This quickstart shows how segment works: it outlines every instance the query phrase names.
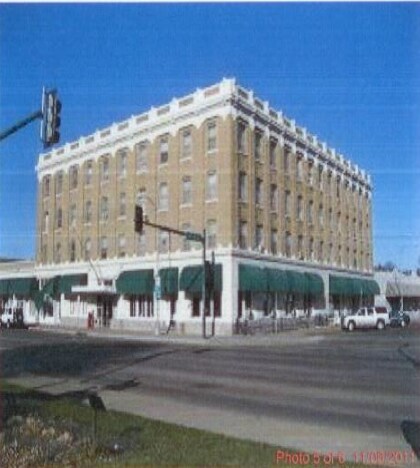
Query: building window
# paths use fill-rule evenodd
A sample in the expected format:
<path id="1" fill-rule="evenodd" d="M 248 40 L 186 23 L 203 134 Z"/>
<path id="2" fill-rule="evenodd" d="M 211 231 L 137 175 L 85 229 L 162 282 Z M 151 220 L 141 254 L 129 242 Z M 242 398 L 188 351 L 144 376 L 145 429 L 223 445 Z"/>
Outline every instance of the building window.
<path id="1" fill-rule="evenodd" d="M 85 213 L 84 220 L 85 218 L 85 223 L 91 223 L 92 219 L 92 203 L 89 199 L 85 204 Z"/>
<path id="2" fill-rule="evenodd" d="M 303 236 L 301 235 L 299 235 L 297 239 L 297 246 L 298 258 L 302 260 L 304 259 L 303 242 Z"/>
<path id="3" fill-rule="evenodd" d="M 192 131 L 189 127 L 188 129 L 184 129 L 181 134 L 181 158 L 190 158 L 192 155 Z"/>
<path id="4" fill-rule="evenodd" d="M 75 262 L 76 258 L 76 244 L 74 240 L 71 240 L 70 245 L 70 262 Z"/>
<path id="5" fill-rule="evenodd" d="M 41 263 L 46 263 L 47 261 L 47 245 L 45 244 L 43 244 L 41 248 Z"/>
<path id="6" fill-rule="evenodd" d="M 138 190 L 136 198 L 136 204 L 142 206 L 144 212 L 146 205 L 146 197 L 147 199 L 146 190 L 143 188 L 142 188 Z"/>
<path id="7" fill-rule="evenodd" d="M 270 167 L 273 169 L 277 168 L 276 167 L 276 155 L 277 141 L 272 139 L 270 141 L 269 151 L 269 155 Z"/>
<path id="8" fill-rule="evenodd" d="M 285 215 L 286 217 L 290 217 L 291 213 L 291 195 L 290 191 L 285 191 L 285 196 L 284 200 L 285 208 Z"/>
<path id="9" fill-rule="evenodd" d="M 91 239 L 89 238 L 87 238 L 84 244 L 84 259 L 85 261 L 89 261 L 91 257 Z"/>
<path id="10" fill-rule="evenodd" d="M 56 217 L 56 227 L 58 228 L 62 228 L 62 208 L 60 207 L 57 208 Z"/>
<path id="11" fill-rule="evenodd" d="M 262 143 L 263 139 L 262 134 L 260 131 L 256 131 L 254 137 L 254 156 L 256 160 L 261 160 L 262 156 Z"/>
<path id="12" fill-rule="evenodd" d="M 324 166 L 320 165 L 318 167 L 318 185 L 320 190 L 324 189 L 323 188 L 323 167 Z"/>
<path id="13" fill-rule="evenodd" d="M 237 148 L 238 152 L 247 154 L 247 138 L 246 140 L 247 134 L 246 129 L 247 129 L 246 125 L 242 122 L 238 122 L 237 127 Z"/>
<path id="14" fill-rule="evenodd" d="M 313 224 L 313 202 L 314 201 L 310 200 L 307 207 L 307 214 L 308 224 Z"/>
<path id="15" fill-rule="evenodd" d="M 49 212 L 47 211 L 44 212 L 43 222 L 42 231 L 44 232 L 48 232 L 49 228 Z"/>
<path id="16" fill-rule="evenodd" d="M 311 187 L 313 185 L 314 181 L 314 171 L 315 167 L 313 162 L 310 162 L 308 166 L 308 183 Z"/>
<path id="17" fill-rule="evenodd" d="M 109 212 L 108 197 L 104 196 L 101 198 L 100 207 L 100 220 L 104 222 L 105 222 L 108 220 L 109 216 Z"/>
<path id="18" fill-rule="evenodd" d="M 291 257 L 292 253 L 292 237 L 290 232 L 286 232 L 285 237 L 285 252 L 287 257 Z"/>
<path id="19" fill-rule="evenodd" d="M 323 241 L 320 241 L 318 247 L 318 259 L 321 263 L 324 259 L 324 245 Z"/>
<path id="20" fill-rule="evenodd" d="M 169 139 L 166 135 L 166 137 L 162 137 L 159 144 L 160 164 L 164 164 L 168 163 L 169 151 Z"/>
<path id="21" fill-rule="evenodd" d="M 217 225 L 215 220 L 209 220 L 207 221 L 206 230 L 206 234 L 207 240 L 206 238 L 207 247 L 210 249 L 215 249 L 217 246 Z"/>
<path id="22" fill-rule="evenodd" d="M 108 255 L 108 241 L 107 237 L 101 237 L 100 242 L 100 258 L 102 259 L 106 259 Z"/>
<path id="23" fill-rule="evenodd" d="M 209 201 L 216 200 L 217 198 L 217 176 L 216 172 L 212 171 L 207 174 L 206 195 L 206 200 Z"/>
<path id="24" fill-rule="evenodd" d="M 61 195 L 63 186 L 63 174 L 61 171 L 57 174 L 56 179 L 56 189 L 55 191 L 56 195 Z"/>
<path id="25" fill-rule="evenodd" d="M 329 208 L 328 213 L 328 223 L 330 227 L 331 231 L 332 230 L 334 229 L 333 218 L 333 212 L 332 208 Z"/>
<path id="26" fill-rule="evenodd" d="M 277 185 L 273 184 L 271 184 L 270 187 L 270 207 L 271 211 L 273 211 L 277 212 L 278 208 L 278 192 Z"/>
<path id="27" fill-rule="evenodd" d="M 297 199 L 296 210 L 296 214 L 297 218 L 299 221 L 303 221 L 303 200 L 302 196 L 298 196 Z"/>
<path id="28" fill-rule="evenodd" d="M 207 152 L 211 152 L 216 151 L 217 147 L 217 126 L 216 121 L 212 121 L 207 123 Z"/>
<path id="29" fill-rule="evenodd" d="M 273 229 L 272 228 L 270 235 L 270 249 L 272 254 L 275 255 L 278 253 L 278 234 L 277 230 Z"/>
<path id="30" fill-rule="evenodd" d="M 159 195 L 158 206 L 159 210 L 168 210 L 169 205 L 169 201 L 168 184 L 165 182 L 159 184 Z"/>
<path id="31" fill-rule="evenodd" d="M 43 179 L 43 196 L 45 197 L 49 197 L 50 193 L 50 176 L 45 176 Z"/>
<path id="32" fill-rule="evenodd" d="M 76 166 L 72 166 L 69 171 L 70 183 L 70 190 L 74 190 L 77 188 L 78 184 L 78 167 Z"/>
<path id="33" fill-rule="evenodd" d="M 191 177 L 184 177 L 182 180 L 182 203 L 183 205 L 187 205 L 192 203 L 192 184 Z"/>
<path id="34" fill-rule="evenodd" d="M 146 236 L 145 232 L 140 233 L 136 234 L 137 243 L 136 248 L 137 255 L 141 256 L 145 255 L 146 251 Z"/>
<path id="35" fill-rule="evenodd" d="M 106 155 L 105 157 L 102 157 L 100 163 L 100 179 L 101 183 L 107 182 L 109 179 L 109 159 Z"/>
<path id="36" fill-rule="evenodd" d="M 169 250 L 169 233 L 166 231 L 159 231 L 158 238 L 158 247 L 159 253 L 167 253 Z"/>
<path id="37" fill-rule="evenodd" d="M 340 177 L 338 176 L 336 180 L 336 197 L 339 198 L 340 196 Z"/>
<path id="38" fill-rule="evenodd" d="M 130 296 L 130 317 L 134 317 L 153 318 L 154 314 L 153 307 L 153 296 L 149 295 L 136 295 L 134 296 Z"/>
<path id="39" fill-rule="evenodd" d="M 239 175 L 239 200 L 243 202 L 247 202 L 248 200 L 248 178 L 246 173 L 244 172 L 240 172 Z"/>
<path id="40" fill-rule="evenodd" d="M 125 217 L 126 215 L 126 196 L 125 192 L 121 192 L 119 198 L 119 216 L 121 217 Z"/>
<path id="41" fill-rule="evenodd" d="M 188 240 L 187 240 L 186 236 L 182 236 L 182 249 L 183 251 L 187 251 L 191 250 L 191 242 Z M 191 230 L 191 225 L 188 223 L 184 223 L 183 225 L 182 223 L 181 229 L 182 231 L 187 232 Z"/>
<path id="42" fill-rule="evenodd" d="M 257 225 L 255 231 L 255 248 L 262 250 L 264 244 L 263 233 L 263 226 L 261 225 Z"/>
<path id="43" fill-rule="evenodd" d="M 136 168 L 136 173 L 148 171 L 147 170 L 148 166 L 147 159 L 147 144 L 146 142 L 142 142 L 135 145 Z"/>
<path id="44" fill-rule="evenodd" d="M 54 262 L 57 263 L 61 263 L 61 243 L 58 242 L 55 247 L 54 258 Z"/>
<path id="45" fill-rule="evenodd" d="M 256 178 L 255 181 L 255 201 L 256 205 L 258 205 L 262 206 L 263 202 L 263 183 L 262 179 L 258 178 Z"/>
<path id="46" fill-rule="evenodd" d="M 314 260 L 314 239 L 311 237 L 309 240 L 308 251 L 309 249 L 309 258 L 312 260 Z"/>
<path id="47" fill-rule="evenodd" d="M 89 185 L 92 183 L 93 171 L 93 161 L 90 160 L 86 162 L 85 169 L 85 181 L 84 179 L 85 185 Z"/>
<path id="48" fill-rule="evenodd" d="M 303 181 L 303 160 L 302 156 L 299 156 L 297 160 L 297 180 L 299 181 Z"/>
<path id="49" fill-rule="evenodd" d="M 126 253 L 126 238 L 124 234 L 119 234 L 118 239 L 118 256 L 121 257 L 125 257 Z"/>
<path id="50" fill-rule="evenodd" d="M 248 247 L 248 225 L 246 221 L 241 221 L 239 227 L 239 247 L 242 249 L 247 249 Z"/>
<path id="51" fill-rule="evenodd" d="M 284 171 L 287 175 L 289 173 L 290 169 L 290 149 L 287 147 L 285 147 L 284 152 L 284 158 L 283 163 Z"/>
<path id="52" fill-rule="evenodd" d="M 118 151 L 117 154 L 118 172 L 118 176 L 121 178 L 125 178 L 127 175 L 127 169 L 128 153 L 128 149 L 125 148 Z"/>
<path id="53" fill-rule="evenodd" d="M 74 227 L 76 224 L 76 204 L 71 204 L 69 210 L 69 225 L 70 227 Z"/>
<path id="54" fill-rule="evenodd" d="M 318 217 L 319 225 L 322 227 L 324 224 L 324 214 L 323 205 L 321 204 L 320 203 L 318 213 Z"/>

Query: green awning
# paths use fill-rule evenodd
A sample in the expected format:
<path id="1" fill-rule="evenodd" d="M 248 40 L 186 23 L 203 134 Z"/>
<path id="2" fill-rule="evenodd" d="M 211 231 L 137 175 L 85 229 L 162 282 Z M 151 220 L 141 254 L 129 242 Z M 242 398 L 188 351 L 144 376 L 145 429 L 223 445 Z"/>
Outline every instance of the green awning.
<path id="1" fill-rule="evenodd" d="M 271 292 L 288 292 L 288 284 L 287 275 L 285 271 L 277 269 L 270 269 L 266 269 L 268 285 L 268 290 Z"/>
<path id="2" fill-rule="evenodd" d="M 269 290 L 268 280 L 267 269 L 249 265 L 239 264 L 239 290 L 244 291 L 265 292 Z"/>
<path id="3" fill-rule="evenodd" d="M 288 285 L 288 291 L 291 293 L 297 293 L 304 294 L 306 291 L 306 279 L 304 274 L 299 272 L 288 270 L 287 269 L 286 273 Z"/>
<path id="4" fill-rule="evenodd" d="M 87 274 L 77 274 L 75 275 L 68 275 L 59 277 L 57 288 L 57 293 L 72 294 L 72 287 L 74 286 L 87 285 Z"/>
<path id="5" fill-rule="evenodd" d="M 120 294 L 142 295 L 140 294 L 152 295 L 154 288 L 154 279 L 153 270 L 149 269 L 147 270 L 141 270 L 127 271 L 120 274 L 116 282 L 116 291 Z"/>
<path id="6" fill-rule="evenodd" d="M 0 296 L 6 296 L 8 295 L 9 283 L 9 279 L 3 279 L 1 280 L 0 281 Z"/>
<path id="7" fill-rule="evenodd" d="M 5 296 L 10 296 L 14 295 L 19 296 L 31 296 L 37 291 L 38 287 L 38 283 L 36 277 L 30 277 L 28 278 L 12 278 L 0 281 L 0 295 Z"/>
<path id="8" fill-rule="evenodd" d="M 324 293 L 324 284 L 322 279 L 320 275 L 314 273 L 310 273 L 306 272 L 304 274 L 306 282 L 305 289 L 306 294 L 315 295 L 313 296 L 319 295 L 323 295 Z"/>
<path id="9" fill-rule="evenodd" d="M 40 310 L 47 298 L 59 299 L 60 294 L 58 289 L 59 287 L 60 276 L 56 276 L 49 279 L 45 282 L 44 287 L 40 290 L 35 291 L 33 295 L 33 299 L 37 310 Z"/>
<path id="10" fill-rule="evenodd" d="M 161 283 L 161 295 L 174 295 L 178 293 L 178 280 L 179 270 L 175 266 L 170 268 L 164 268 L 159 270 L 159 274 Z"/>
<path id="11" fill-rule="evenodd" d="M 380 293 L 380 289 L 378 284 L 375 280 L 371 280 L 365 279 L 361 281 L 363 281 L 364 291 L 364 295 L 379 295 Z"/>
<path id="12" fill-rule="evenodd" d="M 341 277 L 332 275 L 331 274 L 329 279 L 330 283 L 330 294 L 335 295 L 351 296 L 372 295 L 380 294 L 379 287 L 375 280 L 370 280 L 362 278 Z"/>
<path id="13" fill-rule="evenodd" d="M 352 295 L 353 293 L 352 288 L 352 284 L 349 278 L 330 275 L 329 278 L 329 293 L 332 295 Z"/>
<path id="14" fill-rule="evenodd" d="M 179 289 L 191 294 L 201 294 L 203 285 L 203 265 L 187 266 L 182 270 L 179 283 Z M 215 267 L 214 290 L 217 291 L 222 291 L 222 264 L 216 264 Z"/>

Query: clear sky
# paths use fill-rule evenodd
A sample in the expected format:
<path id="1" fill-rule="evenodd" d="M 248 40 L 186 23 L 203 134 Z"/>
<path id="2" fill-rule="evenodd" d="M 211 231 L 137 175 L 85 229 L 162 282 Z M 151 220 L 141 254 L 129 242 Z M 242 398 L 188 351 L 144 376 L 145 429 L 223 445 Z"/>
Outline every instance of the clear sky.
<path id="1" fill-rule="evenodd" d="M 42 86 L 57 87 L 63 103 L 61 135 L 64 143 L 156 106 L 227 77 L 235 77 L 242 86 L 252 89 L 262 98 L 372 174 L 374 185 L 373 213 L 374 263 L 392 261 L 404 268 L 420 268 L 420 4 L 411 3 L 337 4 L 279 4 L 72 4 L 0 4 L 0 130 L 4 129 L 39 108 Z M 38 154 L 42 151 L 38 121 L 0 143 L 0 257 L 34 258 L 35 254 L 36 179 L 35 168 Z"/>

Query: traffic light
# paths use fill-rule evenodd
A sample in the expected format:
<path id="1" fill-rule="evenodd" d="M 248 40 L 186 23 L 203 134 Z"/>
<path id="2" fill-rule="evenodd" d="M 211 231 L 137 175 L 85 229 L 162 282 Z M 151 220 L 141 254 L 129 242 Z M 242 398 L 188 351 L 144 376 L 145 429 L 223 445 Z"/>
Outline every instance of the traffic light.
<path id="1" fill-rule="evenodd" d="M 60 114 L 62 106 L 56 90 L 47 91 L 43 90 L 42 109 L 41 138 L 44 144 L 44 148 L 47 148 L 59 142 L 60 138 L 59 127 L 60 129 L 61 119 Z"/>
<path id="2" fill-rule="evenodd" d="M 139 205 L 136 205 L 135 208 L 135 220 L 134 218 L 135 226 L 135 232 L 140 233 L 142 233 L 143 229 L 143 207 Z"/>

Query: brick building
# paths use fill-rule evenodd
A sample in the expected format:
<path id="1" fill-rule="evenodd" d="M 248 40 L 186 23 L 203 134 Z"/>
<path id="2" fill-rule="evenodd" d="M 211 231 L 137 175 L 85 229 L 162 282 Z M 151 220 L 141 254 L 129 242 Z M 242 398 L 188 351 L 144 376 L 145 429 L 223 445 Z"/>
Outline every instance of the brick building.
<path id="1" fill-rule="evenodd" d="M 216 266 L 215 291 L 213 301 L 216 333 L 232 333 L 236 322 L 251 317 L 320 311 L 356 307 L 362 302 L 372 302 L 378 286 L 372 279 L 372 231 L 371 182 L 368 174 L 306 130 L 229 78 L 216 84 L 124 121 L 39 156 L 38 165 L 37 253 L 35 271 L 43 297 L 49 298 L 46 316 L 63 325 L 84 326 L 90 312 L 99 326 L 148 330 L 166 329 L 172 318 L 179 333 L 200 333 L 201 327 L 202 245 L 146 226 L 142 235 L 135 234 L 133 220 L 135 203 L 141 204 L 150 221 L 181 230 L 207 233 L 207 255 L 214 251 Z M 161 295 L 153 294 L 160 277 Z"/>

